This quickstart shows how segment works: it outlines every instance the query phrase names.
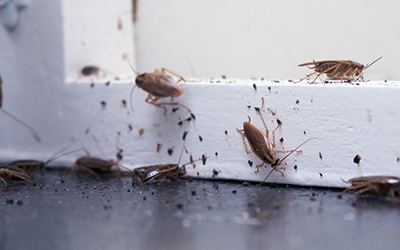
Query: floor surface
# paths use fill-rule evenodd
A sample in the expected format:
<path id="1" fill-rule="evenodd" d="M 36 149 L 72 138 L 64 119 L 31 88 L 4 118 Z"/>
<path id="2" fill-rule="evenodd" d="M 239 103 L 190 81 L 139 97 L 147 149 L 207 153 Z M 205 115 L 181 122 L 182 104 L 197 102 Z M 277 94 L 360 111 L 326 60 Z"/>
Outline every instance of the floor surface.
<path id="1" fill-rule="evenodd" d="M 185 179 L 181 181 L 168 180 L 160 184 L 152 183 L 143 186 L 133 185 L 130 176 L 120 177 L 108 176 L 98 179 L 86 174 L 70 174 L 69 170 L 54 169 L 35 174 L 34 179 L 38 184 L 34 185 L 20 181 L 9 181 L 7 189 L 0 182 L 0 249 L 171 249 L 382 249 L 400 249 L 400 203 L 385 197 L 363 196 L 349 201 L 350 194 L 344 194 L 341 199 L 332 196 L 338 194 L 341 190 L 335 190 L 272 185 L 261 186 L 238 182 L 195 180 Z"/>

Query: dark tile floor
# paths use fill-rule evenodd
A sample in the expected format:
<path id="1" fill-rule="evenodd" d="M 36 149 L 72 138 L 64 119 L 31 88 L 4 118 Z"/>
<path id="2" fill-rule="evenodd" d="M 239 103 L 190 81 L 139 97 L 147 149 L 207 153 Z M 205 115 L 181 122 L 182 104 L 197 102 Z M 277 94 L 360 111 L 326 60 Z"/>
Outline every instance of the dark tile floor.
<path id="1" fill-rule="evenodd" d="M 400 249 L 400 202 L 394 202 L 384 197 L 380 198 L 365 196 L 350 201 L 347 194 L 341 199 L 333 197 L 339 190 L 279 186 L 275 185 L 259 186 L 254 184 L 247 186 L 237 182 L 192 180 L 188 179 L 181 181 L 168 180 L 160 184 L 153 183 L 143 186 L 132 185 L 130 177 L 117 177 L 109 176 L 98 179 L 86 174 L 69 174 L 69 170 L 54 169 L 35 174 L 34 179 L 38 184 L 34 186 L 20 181 L 10 181 L 7 188 L 0 182 L 0 249 L 184 249 Z"/>

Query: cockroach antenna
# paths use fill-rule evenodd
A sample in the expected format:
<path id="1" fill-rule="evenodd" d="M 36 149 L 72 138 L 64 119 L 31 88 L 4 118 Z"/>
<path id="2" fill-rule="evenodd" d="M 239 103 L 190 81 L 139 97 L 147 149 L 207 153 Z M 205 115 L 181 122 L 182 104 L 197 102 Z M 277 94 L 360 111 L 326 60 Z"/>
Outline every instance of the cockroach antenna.
<path id="1" fill-rule="evenodd" d="M 2 107 L 3 96 L 2 89 L 2 79 L 0 75 L 0 110 L 5 114 L 14 120 L 19 123 L 23 126 L 27 128 L 31 131 L 31 135 L 34 137 L 37 142 L 39 142 L 41 141 L 39 136 L 37 132 L 31 127 L 27 124 L 21 120 L 4 109 Z"/>
<path id="2" fill-rule="evenodd" d="M 133 113 L 134 110 L 133 109 L 132 100 L 133 92 L 136 87 L 136 84 L 135 84 L 131 91 L 130 96 L 130 106 Z M 128 57 L 128 62 L 132 71 L 137 75 L 139 75 L 138 73 L 134 68 L 130 60 L 129 59 Z"/>
<path id="3" fill-rule="evenodd" d="M 30 126 L 26 123 L 21 120 L 4 109 L 2 108 L 0 108 L 1 111 L 8 116 L 20 124 L 25 127 L 29 130 L 30 130 L 32 136 L 37 142 L 41 142 L 41 140 L 37 132 Z"/>
<path id="4" fill-rule="evenodd" d="M 311 140 L 318 139 L 316 136 L 305 141 L 295 148 L 296 149 L 291 150 L 291 152 L 286 155 L 280 160 L 276 160 L 276 163 L 271 164 L 272 169 L 267 176 L 259 185 L 261 186 L 268 178 L 272 173 L 275 169 L 276 170 L 275 166 L 279 165 L 288 157 L 292 154 L 298 149 L 305 144 Z"/>
<path id="5" fill-rule="evenodd" d="M 364 68 L 364 71 L 366 69 L 381 59 L 383 56 L 380 57 L 371 63 L 367 64 Z"/>

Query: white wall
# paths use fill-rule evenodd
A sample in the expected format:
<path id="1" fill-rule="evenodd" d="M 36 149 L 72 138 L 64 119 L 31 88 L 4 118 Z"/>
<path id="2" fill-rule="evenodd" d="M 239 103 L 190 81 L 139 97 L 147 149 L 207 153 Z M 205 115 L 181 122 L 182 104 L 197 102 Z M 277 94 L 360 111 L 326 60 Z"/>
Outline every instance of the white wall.
<path id="1" fill-rule="evenodd" d="M 399 58 L 400 30 L 399 1 L 393 0 L 382 1 L 366 0 L 345 0 L 329 1 L 307 0 L 302 1 L 290 0 L 275 1 L 250 0 L 246 1 L 236 0 L 202 0 L 177 0 L 173 1 L 157 0 L 138 0 L 137 38 L 138 65 L 139 71 L 147 71 L 161 67 L 168 67 L 185 76 L 205 77 L 226 75 L 230 77 L 265 77 L 271 79 L 289 79 L 300 78 L 309 71 L 296 65 L 314 60 L 352 60 L 366 64 L 383 55 L 381 61 L 366 71 L 366 78 L 373 80 L 385 79 L 392 80 L 400 80 L 400 62 Z"/>

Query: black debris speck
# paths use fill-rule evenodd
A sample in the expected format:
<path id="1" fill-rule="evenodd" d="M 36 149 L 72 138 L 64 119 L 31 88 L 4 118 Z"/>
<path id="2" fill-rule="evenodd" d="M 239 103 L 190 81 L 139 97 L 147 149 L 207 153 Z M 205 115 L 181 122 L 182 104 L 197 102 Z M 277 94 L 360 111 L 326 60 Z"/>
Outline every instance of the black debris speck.
<path id="1" fill-rule="evenodd" d="M 182 138 L 184 140 L 185 140 L 188 133 L 188 131 L 184 131 Z"/>
<path id="2" fill-rule="evenodd" d="M 250 186 L 249 182 L 244 182 L 243 181 L 242 186 L 249 187 Z"/>
<path id="3" fill-rule="evenodd" d="M 361 159 L 361 158 L 358 154 L 354 157 L 353 161 L 354 163 L 359 164 Z"/>

